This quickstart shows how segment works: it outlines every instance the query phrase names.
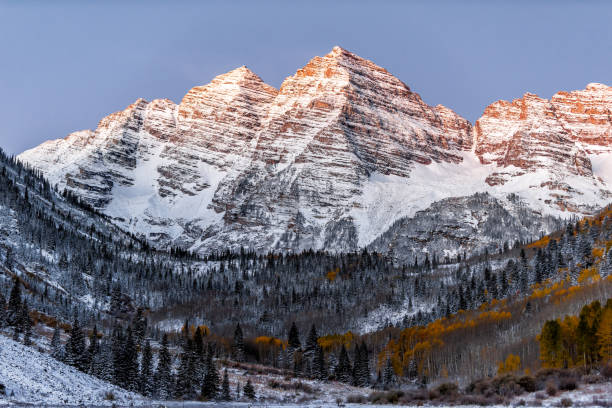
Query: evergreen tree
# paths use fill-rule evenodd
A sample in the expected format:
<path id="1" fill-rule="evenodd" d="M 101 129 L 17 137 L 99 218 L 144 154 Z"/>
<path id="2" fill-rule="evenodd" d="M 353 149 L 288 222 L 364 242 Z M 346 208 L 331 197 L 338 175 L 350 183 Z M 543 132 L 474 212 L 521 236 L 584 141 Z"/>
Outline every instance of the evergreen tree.
<path id="1" fill-rule="evenodd" d="M 246 384 L 244 387 L 243 392 L 246 397 L 252 400 L 256 397 L 254 388 L 250 380 L 251 379 L 248 379 Z"/>
<path id="2" fill-rule="evenodd" d="M 22 307 L 21 290 L 20 284 L 19 280 L 15 277 L 13 286 L 10 293 L 8 305 L 7 310 L 7 321 L 8 325 L 15 328 L 20 331 L 20 315 Z"/>
<path id="3" fill-rule="evenodd" d="M 358 363 L 354 364 L 356 365 L 356 385 L 362 387 L 369 385 L 370 381 L 369 358 L 369 353 L 366 345 L 363 340 L 360 347 L 359 359 Z"/>
<path id="4" fill-rule="evenodd" d="M 293 321 L 288 334 L 288 344 L 286 353 L 287 357 L 286 363 L 288 368 L 293 368 L 294 373 L 297 375 L 301 370 L 302 357 L 301 354 L 301 345 L 299 337 L 299 333 L 297 327 Z"/>
<path id="5" fill-rule="evenodd" d="M 313 375 L 318 379 L 323 381 L 328 379 L 327 366 L 325 360 L 324 352 L 321 346 L 317 345 L 316 355 L 315 355 L 313 367 Z"/>
<path id="6" fill-rule="evenodd" d="M 293 350 L 300 349 L 301 345 L 299 337 L 299 333 L 297 328 L 295 322 L 293 322 L 290 328 L 288 336 L 288 347 Z"/>
<path id="7" fill-rule="evenodd" d="M 205 375 L 206 354 L 204 349 L 203 336 L 202 328 L 198 326 L 195 331 L 193 339 L 194 355 L 194 378 L 193 385 L 200 386 L 203 379 Z"/>
<path id="8" fill-rule="evenodd" d="M 93 375 L 108 382 L 114 382 L 114 368 L 113 359 L 112 346 L 109 340 L 105 338 L 100 344 L 99 348 L 99 352 L 93 357 L 92 362 L 92 371 Z"/>
<path id="9" fill-rule="evenodd" d="M 66 344 L 65 357 L 66 363 L 73 366 L 82 371 L 86 371 L 87 367 L 85 365 L 85 338 L 79 324 L 78 318 L 75 317 L 70 333 L 70 336 Z"/>
<path id="10" fill-rule="evenodd" d="M 349 359 L 347 351 L 344 345 L 343 345 L 340 352 L 339 361 L 337 366 L 335 370 L 335 376 L 337 380 L 342 382 L 349 383 L 351 379 L 351 374 L 352 370 L 351 363 Z"/>
<path id="11" fill-rule="evenodd" d="M 224 370 L 224 372 L 222 384 L 222 400 L 227 401 L 231 400 L 230 389 L 229 380 L 227 370 Z"/>
<path id="12" fill-rule="evenodd" d="M 29 315 L 29 310 L 27 302 L 27 299 L 24 299 L 21 311 L 20 322 L 24 336 L 24 345 L 29 346 L 33 343 L 31 341 L 32 329 L 32 322 Z"/>
<path id="13" fill-rule="evenodd" d="M 139 307 L 135 316 L 133 326 L 134 324 L 134 337 L 136 344 L 140 347 L 142 347 L 146 334 L 147 325 L 147 321 L 145 317 L 144 318 L 144 313 L 142 307 Z"/>
<path id="14" fill-rule="evenodd" d="M 113 370 L 113 383 L 122 387 L 125 387 L 126 383 L 125 375 L 127 371 L 126 363 L 124 357 L 125 340 L 123 330 L 119 325 L 118 321 L 115 321 L 113 327 L 111 339 Z"/>
<path id="15" fill-rule="evenodd" d="M 63 352 L 61 344 L 59 323 L 56 323 L 53 335 L 51 342 L 51 356 L 56 359 L 61 361 L 62 359 L 63 361 Z"/>
<path id="16" fill-rule="evenodd" d="M 159 353 L 157 368 L 155 377 L 155 381 L 157 396 L 163 399 L 169 398 L 172 393 L 172 386 L 173 382 L 172 378 L 171 367 L 172 363 L 170 354 L 168 348 L 168 341 L 167 334 L 163 334 L 161 346 Z"/>
<path id="17" fill-rule="evenodd" d="M 7 323 L 6 318 L 7 320 L 7 316 L 6 301 L 4 295 L 0 292 L 0 329 L 4 328 L 5 327 Z"/>
<path id="18" fill-rule="evenodd" d="M 192 339 L 188 338 L 186 343 L 183 345 L 183 349 L 179 357 L 180 361 L 176 381 L 175 394 L 177 398 L 181 398 L 190 397 L 194 386 L 193 381 L 195 376 L 193 370 L 194 370 L 193 359 L 193 343 Z"/>
<path id="19" fill-rule="evenodd" d="M 124 378 L 124 385 L 127 390 L 136 391 L 138 386 L 138 374 L 139 370 L 138 363 L 138 353 L 131 326 L 128 326 L 127 333 L 123 355 L 125 371 L 123 378 Z"/>
<path id="20" fill-rule="evenodd" d="M 92 332 L 89 338 L 89 345 L 86 353 L 87 359 L 88 373 L 93 374 L 95 370 L 93 366 L 95 361 L 97 361 L 97 355 L 100 350 L 99 345 L 98 334 L 96 325 L 94 325 Z"/>
<path id="21" fill-rule="evenodd" d="M 152 349 L 149 340 L 145 340 L 141 360 L 140 369 L 139 388 L 139 392 L 143 395 L 149 397 L 151 396 L 153 391 L 152 382 L 152 362 L 153 358 L 152 353 Z"/>
<path id="22" fill-rule="evenodd" d="M 211 400 L 217 397 L 218 393 L 219 383 L 219 378 L 216 366 L 213 357 L 214 352 L 213 351 L 212 345 L 209 345 L 207 356 L 206 367 L 206 373 L 202 387 L 202 397 L 208 400 Z"/>
<path id="23" fill-rule="evenodd" d="M 232 350 L 234 359 L 239 362 L 243 362 L 245 357 L 244 341 L 243 337 L 243 333 L 240 324 L 237 325 L 234 332 L 234 337 L 233 348 Z"/>
<path id="24" fill-rule="evenodd" d="M 391 387 L 394 383 L 395 385 L 395 373 L 390 358 L 388 358 L 384 369 L 383 378 L 383 382 L 386 388 L 387 387 Z"/>

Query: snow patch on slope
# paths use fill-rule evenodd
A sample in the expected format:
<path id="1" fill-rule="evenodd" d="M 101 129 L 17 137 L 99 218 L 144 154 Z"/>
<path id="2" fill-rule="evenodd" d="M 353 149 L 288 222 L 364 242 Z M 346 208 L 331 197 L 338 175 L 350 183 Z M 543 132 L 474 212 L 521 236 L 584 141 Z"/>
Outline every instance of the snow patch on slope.
<path id="1" fill-rule="evenodd" d="M 54 359 L 48 355 L 39 352 L 33 348 L 27 347 L 8 338 L 0 335 L 0 381 L 5 385 L 7 396 L 0 396 L 0 404 L 11 403 L 39 405 L 99 405 L 109 406 L 114 404 L 123 405 L 136 405 L 143 404 L 147 401 L 140 395 L 123 390 L 111 384 L 81 372 Z M 111 392 L 114 397 L 114 402 L 107 399 Z"/>

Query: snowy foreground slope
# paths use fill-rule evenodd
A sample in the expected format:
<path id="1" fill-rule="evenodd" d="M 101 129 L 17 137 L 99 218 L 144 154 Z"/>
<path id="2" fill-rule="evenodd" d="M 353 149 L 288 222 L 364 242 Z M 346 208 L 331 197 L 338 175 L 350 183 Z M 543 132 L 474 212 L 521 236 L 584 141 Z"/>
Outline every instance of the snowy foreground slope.
<path id="1" fill-rule="evenodd" d="M 0 406 L 11 405 L 31 404 L 35 406 L 48 405 L 119 405 L 147 405 L 148 401 L 138 394 L 127 392 L 111 384 L 81 372 L 54 359 L 48 355 L 39 352 L 33 348 L 27 347 L 4 336 L 0 335 L 0 381 L 6 388 L 6 396 L 0 395 Z"/>

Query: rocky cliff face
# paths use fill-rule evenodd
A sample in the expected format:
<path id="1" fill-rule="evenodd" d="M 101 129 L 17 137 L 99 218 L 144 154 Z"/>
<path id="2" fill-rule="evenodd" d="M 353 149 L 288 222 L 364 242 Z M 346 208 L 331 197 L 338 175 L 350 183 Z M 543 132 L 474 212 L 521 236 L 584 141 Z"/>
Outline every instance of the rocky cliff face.
<path id="1" fill-rule="evenodd" d="M 216 78 L 209 84 L 191 89 L 178 106 L 169 100 L 137 101 L 123 111 L 105 117 L 94 131 L 77 132 L 64 139 L 48 142 L 18 157 L 43 171 L 61 188 L 70 189 L 115 219 L 118 224 L 163 246 L 171 244 L 203 252 L 243 246 L 259 249 L 298 250 L 312 248 L 351 250 L 365 246 L 403 217 L 410 217 L 439 200 L 485 191 L 501 199 L 514 192 L 539 214 L 587 213 L 610 200 L 609 176 L 611 87 L 591 83 L 584 91 L 557 94 L 549 101 L 527 93 L 521 100 L 493 103 L 474 127 L 447 107 L 426 105 L 418 95 L 384 69 L 337 46 L 328 55 L 317 57 L 284 81 L 279 91 L 269 86 L 244 66 Z"/>
<path id="2" fill-rule="evenodd" d="M 453 260 L 459 255 L 478 253 L 486 249 L 493 255 L 505 247 L 512 248 L 517 240 L 523 242 L 531 240 L 540 235 L 542 231 L 553 231 L 562 227 L 562 223 L 557 217 L 543 216 L 521 201 L 517 195 L 511 194 L 502 199 L 495 198 L 487 193 L 477 193 L 466 197 L 453 197 L 438 201 L 425 210 L 419 211 L 412 217 L 398 219 L 390 228 L 371 243 L 369 248 L 380 253 L 386 254 L 400 263 L 413 264 L 415 259 L 422 263 L 427 253 L 431 261 L 434 255 L 442 262 L 447 257 Z"/>
<path id="3" fill-rule="evenodd" d="M 515 182 L 523 176 L 532 180 L 529 189 L 546 190 L 545 203 L 558 209 L 587 213 L 592 210 L 593 204 L 612 199 L 609 185 L 600 182 L 598 176 L 608 177 L 597 168 L 594 175 L 592 159 L 603 154 L 607 160 L 612 148 L 612 88 L 601 84 L 589 84 L 584 91 L 558 92 L 549 101 L 527 92 L 522 98 L 511 102 L 499 101 L 488 106 L 474 127 L 475 153 L 483 164 L 493 164 L 496 168 L 485 180 L 491 187 Z"/>

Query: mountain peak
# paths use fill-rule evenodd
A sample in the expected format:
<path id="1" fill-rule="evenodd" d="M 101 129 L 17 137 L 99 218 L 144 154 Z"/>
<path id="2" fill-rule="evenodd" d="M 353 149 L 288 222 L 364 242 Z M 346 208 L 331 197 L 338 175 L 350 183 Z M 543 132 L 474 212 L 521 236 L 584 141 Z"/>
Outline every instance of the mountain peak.
<path id="1" fill-rule="evenodd" d="M 241 83 L 245 81 L 252 81 L 259 82 L 263 84 L 265 83 L 260 77 L 247 67 L 248 66 L 243 65 L 232 70 L 226 73 L 216 76 L 211 82 L 211 84 L 218 83 Z"/>
<path id="2" fill-rule="evenodd" d="M 601 83 L 588 83 L 586 87 L 587 90 L 606 90 L 612 88 L 612 87 L 609 86 Z"/>

